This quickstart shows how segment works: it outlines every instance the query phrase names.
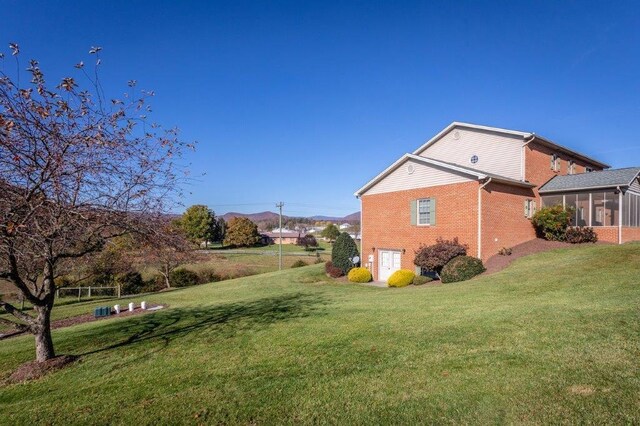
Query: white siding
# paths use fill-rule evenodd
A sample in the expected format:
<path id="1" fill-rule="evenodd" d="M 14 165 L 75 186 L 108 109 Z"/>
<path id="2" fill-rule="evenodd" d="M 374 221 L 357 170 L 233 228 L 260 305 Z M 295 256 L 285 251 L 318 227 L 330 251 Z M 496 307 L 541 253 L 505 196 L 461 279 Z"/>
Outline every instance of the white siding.
<path id="1" fill-rule="evenodd" d="M 640 193 L 640 184 L 637 179 L 630 185 L 629 189 L 637 193 Z"/>
<path id="2" fill-rule="evenodd" d="M 419 153 L 420 156 L 437 159 L 518 180 L 522 180 L 522 151 L 523 137 L 511 135 L 476 129 L 470 129 L 457 126 Z M 469 161 L 473 155 L 477 155 L 478 161 L 475 165 Z M 454 136 L 457 131 L 458 139 Z"/>
<path id="3" fill-rule="evenodd" d="M 365 191 L 363 195 L 375 194 L 414 189 L 472 181 L 474 179 L 466 175 L 444 169 L 437 166 L 428 165 L 409 159 L 369 189 Z M 413 173 L 408 172 L 408 165 L 412 165 L 414 169 Z"/>

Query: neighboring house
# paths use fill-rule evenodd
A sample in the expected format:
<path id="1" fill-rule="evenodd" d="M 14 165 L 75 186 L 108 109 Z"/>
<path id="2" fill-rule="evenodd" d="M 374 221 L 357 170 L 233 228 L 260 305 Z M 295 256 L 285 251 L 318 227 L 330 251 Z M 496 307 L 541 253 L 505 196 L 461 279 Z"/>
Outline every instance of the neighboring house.
<path id="1" fill-rule="evenodd" d="M 535 233 L 530 221 L 538 206 L 558 204 L 577 206 L 575 224 L 594 227 L 600 240 L 620 243 L 640 239 L 640 186 L 638 179 L 640 168 L 608 170 L 609 165 L 560 145 L 533 133 L 454 122 L 412 153 L 403 156 L 356 192 L 361 201 L 362 216 L 361 233 L 363 263 L 372 270 L 375 279 L 386 280 L 391 273 L 399 268 L 414 269 L 413 261 L 415 252 L 422 244 L 433 244 L 438 237 L 449 239 L 456 237 L 469 247 L 468 254 L 486 260 L 503 247 L 510 247 L 535 238 Z"/>
<path id="2" fill-rule="evenodd" d="M 341 230 L 345 230 L 350 228 L 351 226 L 352 225 L 348 223 L 344 223 L 339 226 L 340 231 Z"/>
<path id="3" fill-rule="evenodd" d="M 284 229 L 281 235 L 280 232 L 268 232 L 261 234 L 268 238 L 268 244 L 280 244 L 280 236 L 282 236 L 282 244 L 297 244 L 297 241 L 300 236 L 298 232 L 289 231 L 285 232 Z"/>

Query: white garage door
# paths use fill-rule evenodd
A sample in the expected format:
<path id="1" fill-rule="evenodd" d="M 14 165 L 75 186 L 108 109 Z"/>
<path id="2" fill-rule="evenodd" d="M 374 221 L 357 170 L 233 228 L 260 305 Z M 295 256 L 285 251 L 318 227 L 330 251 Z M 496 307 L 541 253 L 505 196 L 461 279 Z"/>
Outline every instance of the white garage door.
<path id="1" fill-rule="evenodd" d="M 381 250 L 379 256 L 379 260 L 378 281 L 386 281 L 392 273 L 400 269 L 401 267 L 401 254 L 399 251 Z"/>

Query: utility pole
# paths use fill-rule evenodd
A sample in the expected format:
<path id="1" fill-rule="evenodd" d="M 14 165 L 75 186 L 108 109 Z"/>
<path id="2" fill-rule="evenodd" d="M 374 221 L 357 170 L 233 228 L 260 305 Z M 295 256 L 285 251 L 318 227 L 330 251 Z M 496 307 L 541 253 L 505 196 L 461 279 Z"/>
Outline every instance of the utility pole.
<path id="1" fill-rule="evenodd" d="M 284 202 L 280 202 L 275 206 L 280 209 L 279 210 L 279 270 L 282 270 L 282 209 L 284 205 Z"/>

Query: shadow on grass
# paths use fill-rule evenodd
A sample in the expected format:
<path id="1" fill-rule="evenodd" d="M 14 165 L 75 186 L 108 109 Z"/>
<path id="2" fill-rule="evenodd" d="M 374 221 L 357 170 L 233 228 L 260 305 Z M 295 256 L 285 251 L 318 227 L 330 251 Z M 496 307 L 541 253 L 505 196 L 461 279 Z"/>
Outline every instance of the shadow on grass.
<path id="1" fill-rule="evenodd" d="M 95 336 L 101 339 L 112 337 L 116 343 L 94 350 L 79 354 L 81 356 L 108 351 L 144 342 L 151 343 L 160 342 L 162 347 L 152 352 L 165 348 L 173 341 L 195 333 L 205 339 L 220 337 L 231 337 L 239 333 L 255 330 L 277 323 L 315 315 L 322 315 L 322 307 L 328 304 L 329 300 L 321 295 L 301 293 L 294 293 L 275 297 L 264 298 L 251 301 L 213 306 L 168 309 L 132 318 L 124 322 L 115 322 L 99 329 L 101 335 Z"/>

